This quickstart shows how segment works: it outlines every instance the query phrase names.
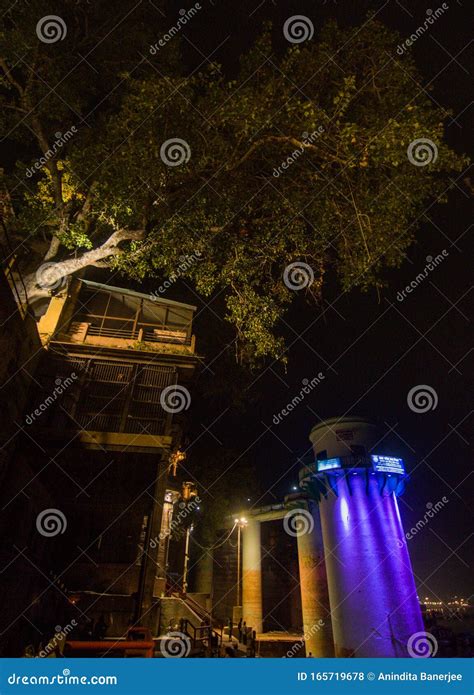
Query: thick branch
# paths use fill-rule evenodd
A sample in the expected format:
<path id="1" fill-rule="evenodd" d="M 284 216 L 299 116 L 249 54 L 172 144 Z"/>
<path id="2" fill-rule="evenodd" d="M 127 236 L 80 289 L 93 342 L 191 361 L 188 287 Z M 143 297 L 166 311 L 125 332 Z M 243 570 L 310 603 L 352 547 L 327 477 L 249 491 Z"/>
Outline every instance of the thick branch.
<path id="1" fill-rule="evenodd" d="M 34 302 L 40 298 L 48 295 L 51 290 L 56 288 L 61 284 L 61 280 L 88 266 L 97 266 L 104 267 L 104 261 L 110 257 L 119 255 L 123 252 L 119 245 L 125 241 L 143 239 L 144 230 L 131 230 L 121 229 L 116 231 L 100 246 L 84 253 L 80 257 L 67 259 L 53 263 L 43 264 L 36 272 L 32 273 L 25 278 L 25 283 L 29 300 Z"/>

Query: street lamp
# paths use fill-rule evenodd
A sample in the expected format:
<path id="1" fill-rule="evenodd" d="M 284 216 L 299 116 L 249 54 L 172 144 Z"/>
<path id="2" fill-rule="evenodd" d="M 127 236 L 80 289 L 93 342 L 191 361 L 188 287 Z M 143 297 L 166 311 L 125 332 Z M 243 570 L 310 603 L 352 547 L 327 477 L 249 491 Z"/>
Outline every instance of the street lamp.
<path id="1" fill-rule="evenodd" d="M 241 605 L 240 600 L 240 585 L 241 581 L 240 576 L 241 572 L 240 570 L 241 562 L 240 558 L 241 556 L 241 531 L 248 523 L 245 517 L 237 518 L 233 521 L 237 527 L 238 532 L 237 545 L 237 598 L 236 605 L 239 606 Z"/>

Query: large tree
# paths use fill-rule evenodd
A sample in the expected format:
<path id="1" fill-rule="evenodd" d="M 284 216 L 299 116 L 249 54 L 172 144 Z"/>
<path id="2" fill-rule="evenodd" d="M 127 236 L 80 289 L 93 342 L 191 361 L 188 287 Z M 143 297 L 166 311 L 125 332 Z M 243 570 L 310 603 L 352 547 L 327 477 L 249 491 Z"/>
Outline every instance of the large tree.
<path id="1" fill-rule="evenodd" d="M 29 301 L 35 302 L 63 278 L 91 265 L 106 266 L 140 280 L 153 274 L 162 280 L 172 275 L 185 278 L 203 295 L 224 292 L 228 319 L 235 325 L 241 357 L 281 356 L 278 320 L 301 288 L 318 300 L 327 271 L 335 271 L 342 288 L 382 286 L 386 269 L 399 266 L 415 236 L 420 215 L 430 199 L 445 200 L 449 172 L 461 170 L 466 162 L 443 142 L 443 122 L 447 114 L 427 97 L 410 54 L 397 55 L 399 38 L 375 20 L 354 31 L 329 23 L 314 41 L 287 43 L 284 52 L 273 50 L 269 27 L 242 60 L 237 78 L 229 80 L 218 65 L 204 63 L 197 72 L 184 68 L 177 35 L 148 50 L 170 27 L 156 12 L 152 32 L 146 15 L 122 25 L 103 2 L 82 5 L 66 0 L 58 11 L 67 24 L 67 40 L 48 44 L 38 38 L 36 22 L 46 13 L 43 1 L 7 11 L 8 31 L 2 38 L 3 95 L 9 139 L 18 143 L 19 157 L 14 170 L 5 178 L 3 207 L 10 244 L 23 250 L 19 255 Z"/>

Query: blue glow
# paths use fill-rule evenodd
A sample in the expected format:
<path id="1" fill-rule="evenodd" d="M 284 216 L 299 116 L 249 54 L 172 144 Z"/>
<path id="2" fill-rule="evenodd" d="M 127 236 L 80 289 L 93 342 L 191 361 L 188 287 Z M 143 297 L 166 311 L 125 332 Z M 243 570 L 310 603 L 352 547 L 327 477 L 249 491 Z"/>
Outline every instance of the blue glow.
<path id="1" fill-rule="evenodd" d="M 342 464 L 340 458 L 333 458 L 325 460 L 317 460 L 317 468 L 318 472 L 334 469 L 341 468 Z"/>
<path id="2" fill-rule="evenodd" d="M 344 497 L 341 500 L 340 508 L 341 516 L 341 520 L 344 527 L 347 532 L 349 528 L 349 509 L 347 501 Z"/>
<path id="3" fill-rule="evenodd" d="M 371 455 L 372 465 L 373 463 L 373 469 L 378 472 L 398 474 L 405 475 L 405 469 L 403 459 L 395 457 L 390 456 L 378 455 Z"/>

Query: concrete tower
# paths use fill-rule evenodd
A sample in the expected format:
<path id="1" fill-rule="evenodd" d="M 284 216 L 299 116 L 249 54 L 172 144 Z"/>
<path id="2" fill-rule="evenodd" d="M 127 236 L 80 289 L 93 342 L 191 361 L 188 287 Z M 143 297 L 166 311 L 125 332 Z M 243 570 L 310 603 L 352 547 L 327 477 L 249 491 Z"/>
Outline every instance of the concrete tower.
<path id="1" fill-rule="evenodd" d="M 397 495 L 402 489 L 405 476 L 402 459 L 380 453 L 376 427 L 365 418 L 332 418 L 315 426 L 310 435 L 316 459 L 315 463 L 300 472 L 301 485 L 319 504 L 336 656 L 379 657 L 393 657 L 408 656 L 407 643 L 411 635 L 424 629 L 409 556 L 397 502 Z"/>

